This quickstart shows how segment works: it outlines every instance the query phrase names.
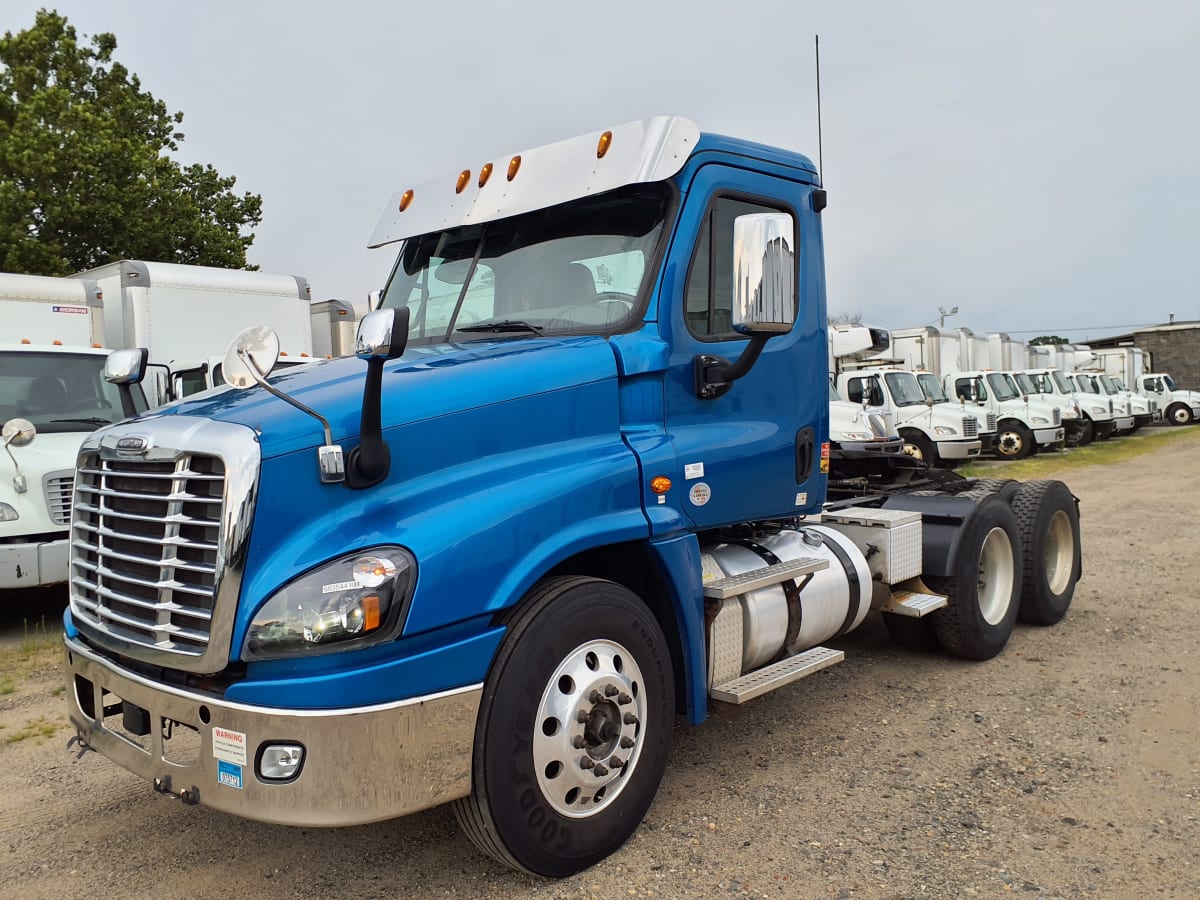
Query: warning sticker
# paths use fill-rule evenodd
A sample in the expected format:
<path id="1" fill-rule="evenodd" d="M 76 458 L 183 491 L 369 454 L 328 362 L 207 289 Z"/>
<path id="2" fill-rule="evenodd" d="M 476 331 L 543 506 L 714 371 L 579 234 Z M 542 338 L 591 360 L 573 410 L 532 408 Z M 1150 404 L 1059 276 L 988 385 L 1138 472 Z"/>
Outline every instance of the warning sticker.
<path id="1" fill-rule="evenodd" d="M 689 493 L 689 500 L 695 506 L 699 507 L 708 503 L 711 497 L 711 489 L 705 482 L 699 482 L 693 485 Z"/>
<path id="2" fill-rule="evenodd" d="M 77 314 L 88 315 L 88 307 L 52 305 L 52 311 L 56 313 Z"/>
<path id="3" fill-rule="evenodd" d="M 795 496 L 795 505 L 800 507 L 807 505 L 807 492 L 798 492 Z"/>
<path id="4" fill-rule="evenodd" d="M 242 766 L 247 765 L 247 734 L 218 727 L 213 727 L 212 732 L 212 755 L 217 760 L 230 762 Z"/>
<path id="5" fill-rule="evenodd" d="M 243 789 L 243 770 L 242 766 L 220 760 L 218 763 L 218 782 L 223 785 L 235 788 L 240 790 Z"/>
<path id="6" fill-rule="evenodd" d="M 685 464 L 684 472 L 685 476 L 685 480 L 692 480 L 704 477 L 704 462 L 693 463 Z"/>

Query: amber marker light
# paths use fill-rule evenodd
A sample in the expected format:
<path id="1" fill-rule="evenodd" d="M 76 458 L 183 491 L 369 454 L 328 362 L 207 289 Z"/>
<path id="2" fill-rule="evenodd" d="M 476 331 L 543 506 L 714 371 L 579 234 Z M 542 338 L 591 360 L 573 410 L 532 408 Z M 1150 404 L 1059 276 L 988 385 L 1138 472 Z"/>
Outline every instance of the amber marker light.
<path id="1" fill-rule="evenodd" d="M 493 169 L 493 164 L 489 162 L 484 165 L 481 169 L 478 181 L 478 185 L 481 189 L 486 184 L 492 173 Z"/>
<path id="2" fill-rule="evenodd" d="M 62 346 L 63 344 L 64 343 L 60 340 L 56 339 L 51 342 L 53 346 Z"/>
<path id="3" fill-rule="evenodd" d="M 650 485 L 652 492 L 657 495 L 662 495 L 669 491 L 672 485 L 671 481 L 668 477 L 659 475 L 652 478 Z"/>
<path id="4" fill-rule="evenodd" d="M 23 338 L 20 342 L 22 345 L 27 345 L 31 344 L 31 340 L 27 338 Z"/>
<path id="5" fill-rule="evenodd" d="M 597 151 L 597 158 L 602 160 L 608 151 L 612 141 L 612 131 L 605 131 L 601 136 L 598 142 Z"/>
<path id="6" fill-rule="evenodd" d="M 507 181 L 513 181 L 517 174 L 521 164 L 521 155 L 517 155 L 512 158 L 508 166 L 507 177 Z"/>
<path id="7" fill-rule="evenodd" d="M 399 211 L 404 212 L 410 205 L 414 196 L 414 191 L 411 189 L 407 189 L 402 195 L 399 204 Z"/>
<path id="8" fill-rule="evenodd" d="M 464 169 L 458 176 L 455 189 L 456 194 L 461 194 L 469 182 L 471 177 L 471 173 L 469 169 Z"/>

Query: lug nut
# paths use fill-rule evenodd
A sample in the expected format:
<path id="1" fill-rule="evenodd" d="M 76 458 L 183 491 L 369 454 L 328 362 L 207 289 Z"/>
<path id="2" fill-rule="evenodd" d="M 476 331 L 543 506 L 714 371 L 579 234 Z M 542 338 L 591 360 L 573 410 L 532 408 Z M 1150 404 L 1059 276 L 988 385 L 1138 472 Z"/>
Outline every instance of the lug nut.
<path id="1" fill-rule="evenodd" d="M 592 769 L 595 764 L 593 759 L 589 756 L 585 755 L 579 760 L 579 764 L 582 769 Z"/>
<path id="2" fill-rule="evenodd" d="M 612 756 L 608 762 L 609 766 L 615 769 L 621 769 L 626 765 L 626 761 L 622 760 L 616 756 Z"/>
<path id="3" fill-rule="evenodd" d="M 597 690 L 593 689 L 590 693 L 588 698 L 590 703 L 595 704 L 601 701 L 603 698 L 602 694 Z"/>
<path id="4" fill-rule="evenodd" d="M 602 764 L 596 764 L 593 769 L 593 773 L 597 776 L 603 777 L 609 774 L 609 770 Z"/>
<path id="5" fill-rule="evenodd" d="M 622 692 L 619 696 L 617 701 L 619 705 L 626 705 L 632 702 L 632 699 L 630 695 L 623 693 Z"/>
<path id="6" fill-rule="evenodd" d="M 604 693 L 606 697 L 611 697 L 616 695 L 619 693 L 619 689 L 614 685 L 610 684 L 605 686 Z"/>
<path id="7" fill-rule="evenodd" d="M 583 736 L 578 735 L 573 738 L 572 743 L 573 747 L 577 749 L 582 749 L 585 745 L 585 740 Z"/>
<path id="8" fill-rule="evenodd" d="M 630 749 L 635 745 L 635 741 L 631 738 L 627 737 L 622 737 L 620 741 L 620 747 L 624 749 Z"/>
<path id="9" fill-rule="evenodd" d="M 630 712 L 626 712 L 623 717 L 623 723 L 627 725 L 636 724 L 639 722 L 638 718 L 635 714 Z"/>
<path id="10" fill-rule="evenodd" d="M 586 724 L 589 717 L 586 711 L 581 709 L 577 713 L 576 717 L 576 721 L 581 724 Z"/>

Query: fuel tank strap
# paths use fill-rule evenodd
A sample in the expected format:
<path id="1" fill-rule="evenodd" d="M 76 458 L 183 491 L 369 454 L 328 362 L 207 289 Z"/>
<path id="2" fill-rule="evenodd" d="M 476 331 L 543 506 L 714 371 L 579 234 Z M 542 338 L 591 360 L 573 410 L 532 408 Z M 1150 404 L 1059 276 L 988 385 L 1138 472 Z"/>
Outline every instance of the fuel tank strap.
<path id="1" fill-rule="evenodd" d="M 790 648 L 797 639 L 802 623 L 802 611 L 799 588 L 793 578 L 780 583 L 786 598 L 788 613 L 788 624 L 786 636 L 780 651 L 781 658 L 791 654 Z M 759 555 L 769 565 L 781 564 L 782 560 L 768 548 L 748 538 L 740 538 L 729 542 L 744 547 Z M 805 578 L 805 584 L 812 577 L 808 574 Z"/>
<path id="2" fill-rule="evenodd" d="M 841 636 L 849 631 L 859 616 L 864 600 L 864 591 L 856 568 L 846 551 L 835 540 L 824 540 L 823 545 L 832 551 L 838 559 L 846 574 L 849 595 L 845 619 L 834 637 Z"/>

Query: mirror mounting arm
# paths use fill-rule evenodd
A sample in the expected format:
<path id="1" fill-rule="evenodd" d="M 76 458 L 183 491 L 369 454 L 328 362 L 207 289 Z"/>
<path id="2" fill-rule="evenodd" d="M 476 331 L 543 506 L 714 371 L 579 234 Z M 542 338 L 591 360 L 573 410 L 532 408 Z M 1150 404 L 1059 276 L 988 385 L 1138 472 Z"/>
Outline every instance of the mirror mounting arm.
<path id="1" fill-rule="evenodd" d="M 758 333 L 751 336 L 748 344 L 737 360 L 732 363 L 723 357 L 711 355 L 697 355 L 694 359 L 694 372 L 696 396 L 701 399 L 714 399 L 723 395 L 731 389 L 733 382 L 746 375 L 757 361 L 772 333 Z"/>
<path id="2" fill-rule="evenodd" d="M 390 468 L 390 449 L 382 434 L 381 412 L 382 400 L 382 378 L 385 361 L 402 356 L 408 337 L 410 310 L 406 307 L 398 309 L 377 310 L 368 314 L 360 324 L 357 340 L 356 354 L 367 362 L 367 371 L 363 395 L 359 446 L 348 453 L 346 472 L 346 485 L 353 489 L 364 489 L 382 482 L 388 475 Z"/>

